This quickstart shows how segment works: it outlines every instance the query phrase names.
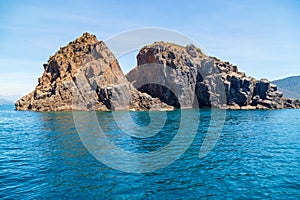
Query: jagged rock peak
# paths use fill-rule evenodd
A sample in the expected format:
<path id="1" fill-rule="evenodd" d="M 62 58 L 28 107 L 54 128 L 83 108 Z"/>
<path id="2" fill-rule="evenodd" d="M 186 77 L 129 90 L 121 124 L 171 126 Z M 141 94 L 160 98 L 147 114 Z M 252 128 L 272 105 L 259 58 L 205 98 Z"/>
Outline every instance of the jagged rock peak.
<path id="1" fill-rule="evenodd" d="M 16 110 L 48 111 L 77 110 L 99 110 L 103 111 L 112 110 L 125 110 L 132 109 L 136 110 L 171 109 L 173 108 L 163 103 L 158 99 L 153 98 L 147 94 L 142 93 L 138 91 L 128 82 L 121 69 L 117 60 L 113 54 L 108 48 L 103 41 L 98 41 L 96 36 L 84 32 L 82 36 L 74 40 L 64 47 L 61 47 L 54 55 L 49 58 L 48 63 L 44 64 L 44 73 L 38 80 L 38 84 L 33 91 L 16 102 Z"/>

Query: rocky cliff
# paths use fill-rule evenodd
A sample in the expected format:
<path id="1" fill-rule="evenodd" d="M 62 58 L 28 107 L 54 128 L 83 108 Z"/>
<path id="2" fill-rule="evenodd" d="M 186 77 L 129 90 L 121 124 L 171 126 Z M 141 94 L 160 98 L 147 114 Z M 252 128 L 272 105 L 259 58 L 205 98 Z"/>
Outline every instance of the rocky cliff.
<path id="1" fill-rule="evenodd" d="M 126 77 L 139 91 L 149 93 L 152 97 L 156 97 L 167 104 L 179 108 L 206 107 L 210 107 L 234 109 L 271 109 L 294 108 L 300 108 L 300 103 L 298 100 L 285 98 L 282 92 L 278 91 L 277 86 L 270 83 L 267 79 L 257 80 L 248 76 L 243 72 L 239 72 L 237 66 L 233 65 L 228 62 L 224 62 L 214 57 L 210 57 L 206 55 L 199 49 L 192 45 L 184 47 L 166 42 L 157 42 L 141 49 L 137 57 L 138 66 L 128 73 Z"/>
<path id="2" fill-rule="evenodd" d="M 127 80 L 123 74 L 115 57 L 107 47 L 103 41 L 98 41 L 95 35 L 84 33 L 83 35 L 59 50 L 54 55 L 50 57 L 47 64 L 44 64 L 44 73 L 38 80 L 38 84 L 34 90 L 16 102 L 16 110 L 48 111 L 77 110 L 98 110 L 102 111 L 113 110 L 149 110 L 172 109 L 172 107 L 167 105 L 156 98 L 153 98 L 148 94 L 137 91 Z"/>

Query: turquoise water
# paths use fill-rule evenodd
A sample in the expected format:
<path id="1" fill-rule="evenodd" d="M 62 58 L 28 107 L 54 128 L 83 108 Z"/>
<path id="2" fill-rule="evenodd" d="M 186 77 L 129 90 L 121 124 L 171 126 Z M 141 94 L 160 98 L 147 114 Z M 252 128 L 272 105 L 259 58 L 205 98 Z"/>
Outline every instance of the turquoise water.
<path id="1" fill-rule="evenodd" d="M 201 110 L 199 124 L 189 124 L 182 127 L 184 132 L 189 133 L 193 127 L 198 126 L 198 130 L 192 143 L 184 154 L 176 161 L 165 167 L 149 173 L 129 173 L 113 169 L 103 164 L 91 155 L 78 135 L 71 112 L 51 113 L 41 113 L 21 111 L 15 111 L 13 106 L 0 106 L 0 199 L 131 199 L 223 199 L 300 199 L 300 110 L 254 111 L 227 111 L 224 126 L 220 136 L 211 152 L 204 158 L 199 158 L 199 150 L 204 139 L 211 120 L 211 110 Z M 97 113 L 100 125 L 111 140 L 118 146 L 129 152 L 149 152 L 161 149 L 173 140 L 180 125 L 180 116 L 184 115 L 194 117 L 200 113 L 194 110 L 183 110 L 179 111 L 167 112 L 167 121 L 157 135 L 147 138 L 137 138 L 121 133 L 114 119 L 122 118 L 123 126 L 129 125 L 129 118 L 123 118 L 124 112 L 110 113 Z M 137 127 L 136 132 L 148 132 L 142 129 L 152 122 L 148 112 L 130 112 L 131 119 L 142 127 Z M 164 115 L 153 112 L 154 118 Z M 178 149 L 185 144 L 177 143 Z"/>

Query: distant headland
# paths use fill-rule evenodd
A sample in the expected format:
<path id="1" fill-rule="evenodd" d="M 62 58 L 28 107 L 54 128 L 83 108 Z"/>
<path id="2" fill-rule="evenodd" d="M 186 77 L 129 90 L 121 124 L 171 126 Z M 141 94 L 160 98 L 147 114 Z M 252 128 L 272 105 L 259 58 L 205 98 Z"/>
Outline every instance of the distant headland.
<path id="1" fill-rule="evenodd" d="M 15 105 L 17 110 L 52 111 L 80 110 L 84 111 L 95 110 L 99 111 L 120 110 L 170 110 L 178 108 L 211 108 L 234 109 L 269 109 L 300 108 L 300 102 L 296 99 L 286 98 L 283 93 L 278 90 L 277 86 L 266 79 L 257 80 L 239 71 L 237 67 L 228 62 L 224 62 L 214 57 L 205 55 L 200 49 L 191 44 L 185 47 L 165 42 L 156 42 L 141 49 L 137 56 L 138 66 L 133 69 L 125 76 L 122 71 L 116 58 L 103 41 L 98 41 L 96 36 L 87 33 L 83 35 L 58 50 L 54 55 L 49 58 L 48 63 L 44 65 L 44 73 L 38 80 L 38 84 L 34 90 L 17 101 Z"/>
<path id="2" fill-rule="evenodd" d="M 0 105 L 12 105 L 15 104 L 11 101 L 4 99 L 0 99 Z"/>
<path id="3" fill-rule="evenodd" d="M 287 77 L 283 79 L 273 81 L 271 82 L 275 84 L 279 87 L 277 88 L 282 91 L 286 97 L 291 98 L 293 98 L 300 99 L 300 76 L 290 76 L 292 77 Z"/>

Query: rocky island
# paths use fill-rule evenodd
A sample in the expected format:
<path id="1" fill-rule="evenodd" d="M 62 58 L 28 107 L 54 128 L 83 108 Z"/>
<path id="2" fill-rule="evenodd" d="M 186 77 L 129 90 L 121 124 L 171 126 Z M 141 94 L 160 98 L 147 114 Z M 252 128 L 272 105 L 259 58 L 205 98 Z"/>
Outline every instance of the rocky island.
<path id="1" fill-rule="evenodd" d="M 151 110 L 172 109 L 173 107 L 161 102 L 158 98 L 153 98 L 149 95 L 138 91 L 128 82 L 121 69 L 117 60 L 113 54 L 108 48 L 103 41 L 98 41 L 96 36 L 84 32 L 82 36 L 71 42 L 66 46 L 61 48 L 54 55 L 50 57 L 47 64 L 44 64 L 44 73 L 38 80 L 38 84 L 33 92 L 26 95 L 16 102 L 16 110 L 51 111 L 80 110 L 91 110 L 105 111 L 112 110 Z"/>
<path id="2" fill-rule="evenodd" d="M 71 42 L 66 46 L 59 49 L 54 55 L 49 58 L 48 63 L 44 65 L 44 73 L 38 80 L 38 84 L 34 90 L 17 101 L 15 105 L 17 110 L 50 111 L 81 110 L 85 111 L 92 110 L 102 111 L 117 110 L 170 110 L 174 108 L 191 108 L 195 107 L 206 108 L 245 109 L 269 109 L 300 108 L 300 102 L 295 99 L 285 98 L 282 92 L 278 91 L 277 86 L 265 79 L 259 80 L 248 76 L 243 72 L 239 72 L 237 66 L 206 55 L 192 44 L 185 47 L 165 42 L 159 42 L 146 46 L 140 50 L 137 56 L 138 65 L 125 76 L 122 71 L 116 58 L 103 41 L 98 41 L 96 36 L 84 32 L 82 36 Z"/>

